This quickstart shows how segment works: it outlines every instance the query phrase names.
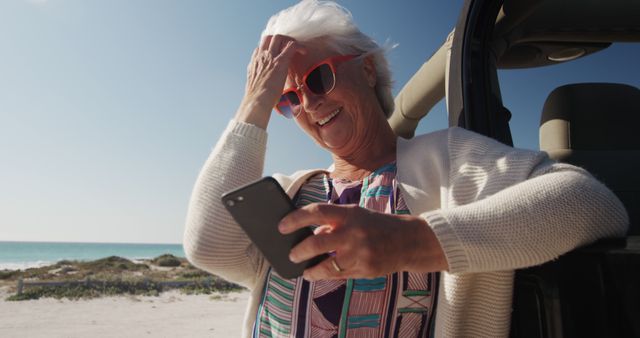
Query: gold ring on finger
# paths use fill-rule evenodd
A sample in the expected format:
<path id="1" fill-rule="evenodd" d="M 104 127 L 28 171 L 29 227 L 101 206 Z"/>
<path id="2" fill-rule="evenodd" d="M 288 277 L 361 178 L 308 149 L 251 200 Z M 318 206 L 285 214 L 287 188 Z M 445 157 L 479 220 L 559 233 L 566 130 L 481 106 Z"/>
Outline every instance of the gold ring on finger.
<path id="1" fill-rule="evenodd" d="M 339 273 L 343 271 L 343 270 L 338 264 L 335 258 L 335 257 L 331 259 L 331 263 L 335 271 Z"/>

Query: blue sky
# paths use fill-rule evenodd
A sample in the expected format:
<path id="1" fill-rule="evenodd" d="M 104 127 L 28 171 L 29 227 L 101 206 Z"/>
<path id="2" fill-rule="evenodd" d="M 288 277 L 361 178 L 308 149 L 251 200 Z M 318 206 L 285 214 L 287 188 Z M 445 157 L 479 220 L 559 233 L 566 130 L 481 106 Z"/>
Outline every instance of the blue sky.
<path id="1" fill-rule="evenodd" d="M 0 212 L 0 240 L 180 243 L 188 200 L 199 169 L 240 102 L 250 55 L 268 18 L 278 10 L 292 5 L 296 1 L 116 0 L 9 0 L 0 2 Z M 462 1 L 381 1 L 352 0 L 340 2 L 351 10 L 360 28 L 381 43 L 388 40 L 399 45 L 389 55 L 397 91 L 440 45 L 455 23 Z M 558 80 L 555 66 L 546 68 L 543 74 L 503 72 L 500 77 L 511 84 L 502 89 L 514 115 L 514 129 L 524 136 L 516 141 L 517 146 L 536 147 L 538 112 L 546 95 L 528 93 L 530 88 L 553 88 Z M 328 165 L 330 158 L 301 132 L 293 121 L 274 116 L 270 125 L 266 174 Z M 446 112 L 441 102 L 419 126 L 419 133 L 446 127 Z M 582 82 L 584 67 L 597 70 L 602 61 L 597 54 L 579 61 L 567 72 Z M 602 69 L 600 76 L 606 80 L 638 84 L 638 71 L 623 70 L 613 73 Z M 638 56 L 638 46 L 624 45 L 607 50 L 625 61 Z"/>

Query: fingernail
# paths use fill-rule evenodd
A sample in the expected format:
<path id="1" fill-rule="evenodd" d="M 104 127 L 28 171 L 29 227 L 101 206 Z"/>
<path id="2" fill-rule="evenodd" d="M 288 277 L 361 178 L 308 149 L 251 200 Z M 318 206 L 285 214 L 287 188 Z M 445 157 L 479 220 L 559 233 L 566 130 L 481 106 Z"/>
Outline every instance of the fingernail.
<path id="1" fill-rule="evenodd" d="M 286 230 L 286 226 L 283 222 L 279 223 L 278 228 L 279 232 L 284 233 Z"/>
<path id="2" fill-rule="evenodd" d="M 289 258 L 290 261 L 294 263 L 299 263 L 298 257 L 296 256 L 292 253 L 290 253 Z"/>

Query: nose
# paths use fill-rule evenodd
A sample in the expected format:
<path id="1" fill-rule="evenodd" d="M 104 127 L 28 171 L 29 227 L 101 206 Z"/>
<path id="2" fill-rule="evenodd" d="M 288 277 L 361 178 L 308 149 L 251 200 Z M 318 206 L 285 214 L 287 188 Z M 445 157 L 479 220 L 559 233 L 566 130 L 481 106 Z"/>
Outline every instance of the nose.
<path id="1" fill-rule="evenodd" d="M 305 111 L 309 112 L 313 112 L 318 110 L 322 105 L 325 99 L 324 95 L 319 95 L 312 92 L 305 86 L 301 86 L 300 92 L 303 96 L 303 106 Z"/>

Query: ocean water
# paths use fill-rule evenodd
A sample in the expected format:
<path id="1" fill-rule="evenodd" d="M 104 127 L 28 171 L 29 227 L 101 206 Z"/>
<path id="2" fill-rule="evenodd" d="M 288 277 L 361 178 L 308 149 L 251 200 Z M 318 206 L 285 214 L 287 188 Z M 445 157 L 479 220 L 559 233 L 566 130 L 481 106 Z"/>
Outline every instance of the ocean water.
<path id="1" fill-rule="evenodd" d="M 163 254 L 171 254 L 178 257 L 186 257 L 181 244 L 139 244 L 117 243 L 74 243 L 52 242 L 10 242 L 0 241 L 0 269 L 23 269 L 53 264 L 61 260 L 80 260 L 84 261 L 104 258 L 110 256 L 118 256 L 132 260 L 153 258 Z"/>

